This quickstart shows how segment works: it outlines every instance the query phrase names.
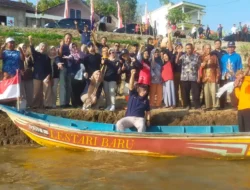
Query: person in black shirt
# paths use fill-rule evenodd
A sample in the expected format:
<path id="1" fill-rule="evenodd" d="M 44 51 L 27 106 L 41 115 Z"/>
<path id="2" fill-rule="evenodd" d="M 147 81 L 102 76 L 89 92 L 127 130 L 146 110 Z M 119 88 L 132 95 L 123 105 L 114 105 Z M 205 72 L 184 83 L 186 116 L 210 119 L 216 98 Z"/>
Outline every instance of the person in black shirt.
<path id="1" fill-rule="evenodd" d="M 129 54 L 128 50 L 127 49 L 123 49 L 121 52 L 120 56 L 120 60 L 122 64 L 122 67 L 121 72 L 126 74 L 125 83 L 124 91 L 124 95 L 127 96 L 129 95 L 129 90 L 128 85 L 129 87 L 129 82 L 131 75 L 131 70 L 134 69 L 136 70 L 135 79 L 136 83 L 138 81 L 139 77 L 139 73 L 142 68 L 142 66 L 140 62 L 136 59 L 136 55 L 134 54 Z"/>
<path id="2" fill-rule="evenodd" d="M 209 39 L 210 39 L 210 35 L 211 31 L 209 26 L 207 24 L 206 34 L 206 38 Z"/>
<path id="3" fill-rule="evenodd" d="M 33 99 L 32 106 L 35 108 L 52 107 L 51 90 L 51 75 L 52 73 L 51 62 L 50 58 L 46 54 L 46 46 L 44 43 L 40 43 L 37 49 L 39 51 L 36 51 L 33 45 L 31 36 L 29 36 L 29 42 L 32 55 L 34 61 L 33 82 Z"/>
<path id="4" fill-rule="evenodd" d="M 101 43 L 97 42 L 96 38 L 94 33 L 92 33 L 93 41 L 94 45 L 98 48 L 98 52 L 101 54 L 103 48 L 106 47 L 109 49 L 109 46 L 107 44 L 107 38 L 106 37 L 102 37 L 101 39 Z"/>
<path id="5" fill-rule="evenodd" d="M 86 71 L 88 74 L 88 76 L 92 76 L 92 75 L 96 70 L 100 70 L 101 63 L 101 59 L 102 59 L 100 54 L 98 53 L 96 53 L 94 45 L 92 42 L 89 42 L 87 45 L 89 53 L 87 54 L 83 60 L 83 63 L 85 67 Z"/>
<path id="6" fill-rule="evenodd" d="M 106 101 L 107 106 L 106 110 L 111 111 L 115 111 L 115 100 L 117 84 L 117 80 L 119 72 L 121 72 L 121 70 L 119 70 L 119 62 L 115 57 L 115 51 L 114 49 L 110 49 L 108 50 L 109 56 L 109 58 L 104 61 L 104 90 Z"/>
<path id="7" fill-rule="evenodd" d="M 220 42 L 222 41 L 218 39 L 217 41 L 216 39 L 214 43 L 215 47 L 215 51 L 214 49 L 211 53 L 212 56 L 213 54 L 217 56 L 220 66 L 220 70 L 221 69 L 221 65 L 222 65 L 221 59 L 224 54 L 228 54 L 227 53 L 226 51 L 221 49 L 222 42 Z M 220 101 L 220 107 L 222 110 L 225 106 L 227 98 L 227 94 L 225 93 L 221 96 Z M 220 80 L 220 87 L 223 87 L 226 83 L 227 85 L 227 80 Z"/>
<path id="8" fill-rule="evenodd" d="M 59 77 L 60 79 L 60 89 L 59 87 L 60 106 L 63 108 L 71 106 L 69 105 L 71 98 L 72 87 L 71 86 L 71 66 L 67 59 L 64 58 L 62 58 L 70 55 L 70 51 L 69 46 L 71 43 L 72 39 L 72 35 L 70 33 L 66 33 L 68 34 L 65 34 L 64 39 L 61 41 L 58 53 L 58 58 L 56 61 L 57 64 L 60 71 Z"/>
<path id="9" fill-rule="evenodd" d="M 200 25 L 199 29 L 198 27 L 199 38 L 202 38 L 204 30 L 202 25 Z"/>

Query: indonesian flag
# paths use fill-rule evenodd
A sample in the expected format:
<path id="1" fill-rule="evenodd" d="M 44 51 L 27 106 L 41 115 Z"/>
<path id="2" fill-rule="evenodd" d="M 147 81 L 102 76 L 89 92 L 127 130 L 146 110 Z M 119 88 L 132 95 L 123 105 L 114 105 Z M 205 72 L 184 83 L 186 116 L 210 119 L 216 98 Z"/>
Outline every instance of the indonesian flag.
<path id="1" fill-rule="evenodd" d="M 122 28 L 123 27 L 122 18 L 120 5 L 118 1 L 117 2 L 118 17 L 118 28 Z"/>
<path id="2" fill-rule="evenodd" d="M 94 6 L 93 0 L 90 0 L 91 14 L 90 16 L 91 26 L 92 31 L 94 29 L 95 19 Z"/>
<path id="3" fill-rule="evenodd" d="M 69 18 L 69 13 L 68 0 L 65 0 L 65 7 L 64 14 L 64 18 Z"/>
<path id="4" fill-rule="evenodd" d="M 147 2 L 145 4 L 145 23 L 148 27 L 150 23 L 149 22 L 148 8 Z"/>
<path id="5" fill-rule="evenodd" d="M 20 97 L 20 89 L 19 76 L 17 71 L 17 74 L 13 77 L 9 79 L 1 81 L 0 82 L 0 101 L 5 100 L 12 100 L 16 99 Z"/>

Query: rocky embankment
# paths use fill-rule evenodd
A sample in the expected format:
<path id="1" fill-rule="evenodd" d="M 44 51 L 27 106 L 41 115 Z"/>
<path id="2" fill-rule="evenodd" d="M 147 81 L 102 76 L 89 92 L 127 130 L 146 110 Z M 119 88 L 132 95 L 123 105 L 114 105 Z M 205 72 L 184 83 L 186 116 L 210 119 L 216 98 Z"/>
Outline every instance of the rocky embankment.
<path id="1" fill-rule="evenodd" d="M 152 125 L 169 125 L 176 126 L 197 125 L 195 126 L 204 125 L 230 125 L 237 124 L 237 112 L 230 110 L 216 111 L 212 112 L 194 111 L 179 110 L 177 109 L 173 110 L 161 109 L 157 109 L 152 111 Z M 104 111 L 83 111 L 79 109 L 70 109 L 66 110 L 55 109 L 51 110 L 35 110 L 38 112 L 57 116 L 67 118 L 97 122 L 116 123 L 120 118 L 124 117 L 125 111 L 110 112 Z M 0 129 L 0 146 L 8 145 L 9 144 L 14 145 L 35 144 L 27 137 L 17 128 L 6 114 L 0 111 L 0 122 L 1 120 Z"/>

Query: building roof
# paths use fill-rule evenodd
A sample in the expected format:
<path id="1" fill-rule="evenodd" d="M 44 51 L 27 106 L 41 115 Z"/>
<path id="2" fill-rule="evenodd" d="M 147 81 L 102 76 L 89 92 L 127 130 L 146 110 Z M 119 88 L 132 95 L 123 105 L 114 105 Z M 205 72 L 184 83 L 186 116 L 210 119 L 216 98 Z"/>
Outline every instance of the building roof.
<path id="1" fill-rule="evenodd" d="M 192 7 L 196 8 L 205 9 L 206 7 L 206 6 L 198 4 L 192 3 L 187 1 L 184 1 L 177 3 L 170 7 L 170 9 L 172 9 L 183 5 Z"/>
<path id="2" fill-rule="evenodd" d="M 14 9 L 25 10 L 27 12 L 35 12 L 35 9 L 31 6 L 25 3 L 13 1 L 11 0 L 0 0 L 0 7 L 6 7 Z"/>

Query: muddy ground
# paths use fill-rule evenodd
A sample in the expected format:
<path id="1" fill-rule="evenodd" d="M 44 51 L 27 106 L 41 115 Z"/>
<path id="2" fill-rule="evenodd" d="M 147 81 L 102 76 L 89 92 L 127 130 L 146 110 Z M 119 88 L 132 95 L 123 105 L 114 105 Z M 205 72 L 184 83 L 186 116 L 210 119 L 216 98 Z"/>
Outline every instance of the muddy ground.
<path id="1" fill-rule="evenodd" d="M 237 124 L 237 112 L 231 109 L 220 111 L 212 111 L 208 112 L 191 110 L 189 111 L 181 109 L 167 110 L 169 109 L 157 109 L 152 111 L 152 125 L 168 125 L 177 126 L 184 125 L 182 126 L 189 125 L 228 125 Z M 38 112 L 58 116 L 66 118 L 70 118 L 80 120 L 92 121 L 96 122 L 115 123 L 125 115 L 125 111 L 121 111 L 113 112 L 92 110 L 90 111 L 83 111 L 80 109 L 68 109 L 64 110 L 58 109 L 53 109 L 51 110 L 35 110 Z M 5 113 L 0 112 L 0 122 L 1 120 L 0 129 L 0 146 L 10 144 L 14 145 L 16 144 L 20 145 L 29 144 L 35 144 L 27 137 L 16 127 Z"/>

